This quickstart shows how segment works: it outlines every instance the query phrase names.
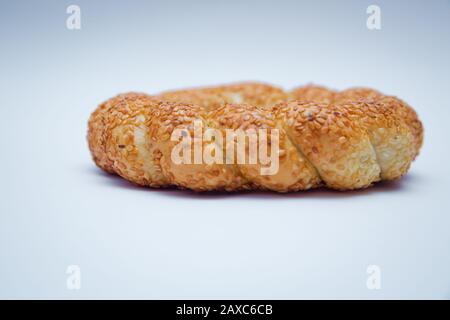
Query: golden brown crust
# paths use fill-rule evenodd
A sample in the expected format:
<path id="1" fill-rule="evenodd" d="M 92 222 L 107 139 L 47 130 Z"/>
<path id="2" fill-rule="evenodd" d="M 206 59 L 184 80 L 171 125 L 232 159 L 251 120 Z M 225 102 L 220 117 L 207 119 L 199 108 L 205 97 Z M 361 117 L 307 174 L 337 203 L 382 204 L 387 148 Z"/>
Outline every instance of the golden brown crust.
<path id="1" fill-rule="evenodd" d="M 299 151 L 316 169 L 320 177 L 329 188 L 344 190 L 363 188 L 369 186 L 374 182 L 379 180 L 380 170 L 368 136 L 361 123 L 351 118 L 352 111 L 344 106 L 331 105 L 309 102 L 292 101 L 277 106 L 276 112 L 277 118 L 284 123 Z"/>
<path id="2" fill-rule="evenodd" d="M 382 104 L 386 108 L 393 110 L 392 112 L 396 113 L 396 117 L 403 120 L 413 134 L 415 147 L 414 158 L 416 158 L 420 151 L 420 149 L 423 143 L 423 126 L 415 110 L 403 101 L 393 96 L 386 96 L 375 90 L 367 88 L 351 88 L 353 89 L 348 89 L 341 92 L 336 96 L 334 102 L 336 103 L 354 101 L 366 101 L 372 103 Z"/>
<path id="3" fill-rule="evenodd" d="M 305 86 L 301 87 L 295 89 L 290 92 L 290 100 L 298 100 L 304 102 L 310 102 L 329 103 L 333 102 L 337 93 L 335 91 L 322 86 L 310 85 Z"/>
<path id="4" fill-rule="evenodd" d="M 371 145 L 375 152 L 377 162 L 380 167 L 381 180 L 392 180 L 400 177 L 407 172 L 414 156 L 414 143 L 413 136 L 403 118 L 398 117 L 394 109 L 390 105 L 380 101 L 372 102 L 363 100 L 342 102 L 333 104 L 333 107 L 345 107 L 352 122 L 359 122 L 368 135 Z"/>
<path id="5" fill-rule="evenodd" d="M 372 100 L 377 99 L 384 96 L 383 95 L 383 94 L 376 90 L 368 88 L 358 87 L 354 87 L 356 88 L 352 88 L 344 90 L 336 94 L 334 98 L 333 102 L 344 102 L 349 101 L 368 100 Z"/>
<path id="6" fill-rule="evenodd" d="M 151 98 L 147 95 L 142 93 L 136 93 L 132 92 L 125 94 L 121 94 L 104 102 L 92 113 L 88 123 L 88 143 L 94 160 L 97 165 L 104 170 L 110 173 L 114 173 L 113 162 L 107 154 L 106 145 L 111 133 L 110 127 L 113 126 L 116 121 L 120 121 L 120 117 L 117 113 L 120 108 L 125 108 L 130 105 L 132 106 L 137 103 L 136 108 L 140 109 L 142 103 Z"/>
<path id="7" fill-rule="evenodd" d="M 395 97 L 391 96 L 384 96 L 375 101 L 388 107 L 393 110 L 396 115 L 396 117 L 403 120 L 410 130 L 413 136 L 414 140 L 414 154 L 413 158 L 415 159 L 418 155 L 422 146 L 424 137 L 423 134 L 423 126 L 415 110 L 403 101 Z"/>
<path id="8" fill-rule="evenodd" d="M 258 107 L 269 107 L 277 103 L 287 100 L 288 96 L 282 89 L 266 84 L 249 82 L 220 86 L 216 87 L 198 88 L 174 91 L 165 92 L 157 96 L 158 99 L 179 102 L 190 103 L 202 106 L 207 110 L 211 110 L 229 104 L 245 104 L 254 105 Z"/>
<path id="9" fill-rule="evenodd" d="M 95 163 L 105 171 L 117 174 L 128 180 L 140 185 L 154 187 L 175 186 L 199 191 L 218 190 L 232 191 L 258 189 L 285 192 L 304 190 L 317 187 L 323 184 L 330 188 L 341 190 L 365 188 L 377 181 L 397 179 L 407 172 L 413 159 L 417 156 L 423 141 L 423 127 L 414 110 L 398 98 L 386 96 L 372 89 L 356 88 L 338 92 L 322 87 L 310 85 L 286 93 L 281 89 L 264 84 L 254 83 L 239 84 L 210 88 L 202 88 L 168 92 L 155 96 L 138 93 L 131 93 L 119 95 L 101 104 L 91 115 L 88 125 L 88 143 Z M 228 129 L 241 130 L 253 129 L 259 138 L 259 129 L 279 130 L 279 170 L 274 175 L 261 175 L 261 164 L 226 163 L 226 155 L 222 163 L 204 164 L 175 164 L 171 157 L 177 142 L 170 139 L 175 129 L 181 130 L 193 140 L 196 134 L 194 127 L 199 124 L 205 129 L 217 130 L 225 136 Z M 225 156 L 227 143 L 219 146 Z M 206 141 L 201 141 L 202 148 L 207 149 Z M 249 158 L 249 150 L 245 148 L 245 157 Z"/>
<path id="10" fill-rule="evenodd" d="M 282 127 L 279 124 L 273 112 L 250 105 L 230 105 L 220 107 L 209 114 L 209 119 L 212 126 L 221 129 L 223 133 L 226 129 L 241 130 L 255 129 L 256 137 L 259 137 L 258 129 L 264 129 L 268 130 L 277 129 L 279 133 L 279 169 L 275 175 L 260 175 L 262 164 L 236 164 L 237 170 L 237 175 L 242 177 L 251 188 L 264 189 L 282 192 L 304 190 L 320 185 L 320 180 L 311 165 L 299 154 Z M 248 159 L 249 155 L 248 148 L 245 151 L 245 158 Z"/>

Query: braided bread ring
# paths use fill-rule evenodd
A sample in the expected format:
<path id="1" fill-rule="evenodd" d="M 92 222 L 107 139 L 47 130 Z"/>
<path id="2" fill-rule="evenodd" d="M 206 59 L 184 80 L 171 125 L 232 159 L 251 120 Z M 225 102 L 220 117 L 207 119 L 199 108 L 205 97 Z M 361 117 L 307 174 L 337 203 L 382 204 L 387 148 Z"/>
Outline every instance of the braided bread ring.
<path id="1" fill-rule="evenodd" d="M 337 92 L 319 86 L 306 86 L 287 92 L 273 86 L 256 83 L 246 83 L 210 88 L 204 88 L 167 92 L 154 96 L 138 93 L 131 93 L 119 95 L 103 103 L 94 111 L 89 120 L 88 137 L 89 147 L 95 163 L 105 171 L 117 174 L 134 183 L 155 188 L 173 186 L 199 191 L 218 190 L 230 191 L 259 189 L 286 192 L 305 190 L 323 185 L 333 189 L 346 190 L 365 188 L 378 181 L 398 179 L 408 171 L 411 163 L 418 154 L 423 141 L 423 127 L 414 110 L 401 100 L 383 95 L 375 90 L 358 88 Z M 194 126 L 199 123 L 205 128 L 212 128 L 223 133 L 230 129 L 277 129 L 279 133 L 279 169 L 274 175 L 260 175 L 261 164 L 218 163 L 208 164 L 175 164 L 170 156 L 177 143 L 170 139 L 176 128 L 182 128 L 193 138 L 195 134 Z M 208 141 L 201 141 L 205 148 Z"/>

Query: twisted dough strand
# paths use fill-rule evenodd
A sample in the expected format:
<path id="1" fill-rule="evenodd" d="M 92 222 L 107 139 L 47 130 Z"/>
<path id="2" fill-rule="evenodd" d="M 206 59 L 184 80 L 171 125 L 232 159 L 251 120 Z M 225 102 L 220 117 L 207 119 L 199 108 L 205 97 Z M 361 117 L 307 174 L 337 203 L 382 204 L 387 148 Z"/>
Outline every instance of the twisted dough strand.
<path id="1" fill-rule="evenodd" d="M 168 92 L 155 96 L 137 93 L 130 93 L 117 96 L 100 105 L 89 120 L 88 139 L 90 150 L 97 165 L 107 172 L 115 173 L 136 184 L 153 187 L 175 186 L 199 191 L 214 190 L 234 191 L 238 190 L 265 189 L 281 192 L 305 190 L 323 185 L 338 190 L 365 188 L 378 181 L 398 179 L 407 172 L 413 159 L 418 155 L 423 139 L 423 127 L 414 110 L 401 100 L 383 95 L 375 90 L 358 88 L 337 92 L 319 86 L 306 86 L 287 92 L 272 86 L 256 83 L 248 83 L 217 87 Z M 170 153 L 177 143 L 169 139 L 175 128 L 184 128 L 194 137 L 194 121 L 200 122 L 204 128 L 214 128 L 224 133 L 228 129 L 257 129 L 262 128 L 279 130 L 279 171 L 273 175 L 260 175 L 261 164 L 173 164 Z M 203 141 L 203 148 L 209 142 Z"/>

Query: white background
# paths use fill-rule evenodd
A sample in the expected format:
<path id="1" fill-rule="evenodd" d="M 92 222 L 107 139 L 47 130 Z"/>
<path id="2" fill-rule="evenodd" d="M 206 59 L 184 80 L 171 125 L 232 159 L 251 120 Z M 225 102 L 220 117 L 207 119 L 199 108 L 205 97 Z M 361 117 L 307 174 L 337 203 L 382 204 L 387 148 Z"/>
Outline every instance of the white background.
<path id="1" fill-rule="evenodd" d="M 366 9 L 372 1 L 248 1 L 33 1 L 1 2 L 0 19 L 0 71 L 1 103 L 0 131 L 2 180 L 0 187 L 0 298 L 7 298 L 299 298 L 450 298 L 449 137 L 450 1 L 377 1 L 381 8 L 382 30 L 371 31 L 366 28 Z M 257 80 L 276 84 L 286 89 L 312 82 L 340 89 L 356 86 L 368 86 L 403 98 L 417 110 L 425 126 L 425 145 L 408 175 L 398 182 L 380 184 L 368 190 L 344 193 L 322 190 L 282 195 L 273 193 L 199 194 L 186 191 L 143 189 L 103 173 L 91 161 L 85 137 L 88 117 L 98 103 L 118 93 L 132 90 L 153 93 L 163 90 L 193 86 L 218 84 L 244 80 Z M 82 30 L 67 30 L 66 9 L 69 4 L 79 4 L 82 14 Z M 70 264 L 81 267 L 81 290 L 68 290 L 66 269 Z M 366 269 L 370 264 L 381 267 L 381 290 L 368 290 Z"/>

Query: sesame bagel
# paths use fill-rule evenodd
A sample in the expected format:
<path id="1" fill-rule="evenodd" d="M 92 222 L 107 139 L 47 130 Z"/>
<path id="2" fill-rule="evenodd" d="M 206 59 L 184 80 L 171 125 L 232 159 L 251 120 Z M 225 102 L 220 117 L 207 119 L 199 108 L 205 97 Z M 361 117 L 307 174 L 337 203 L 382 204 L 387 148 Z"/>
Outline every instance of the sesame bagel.
<path id="1" fill-rule="evenodd" d="M 173 186 L 199 191 L 221 190 L 226 191 L 253 190 L 270 190 L 278 192 L 294 192 L 323 186 L 338 190 L 349 190 L 367 188 L 378 181 L 397 179 L 407 173 L 412 162 L 418 154 L 423 142 L 423 127 L 415 111 L 403 101 L 371 89 L 358 88 L 337 92 L 324 87 L 309 85 L 286 92 L 279 88 L 259 83 L 242 83 L 231 85 L 166 92 L 152 96 L 141 93 L 128 93 L 119 95 L 104 102 L 92 113 L 88 125 L 88 143 L 94 162 L 103 170 L 120 176 L 136 184 L 156 188 Z M 250 143 L 240 145 L 236 133 L 245 133 L 242 141 Z M 252 149 L 251 140 L 259 142 L 258 149 Z M 241 152 L 229 155 L 228 150 L 236 150 Z M 277 169 L 270 172 L 269 167 Z"/>

